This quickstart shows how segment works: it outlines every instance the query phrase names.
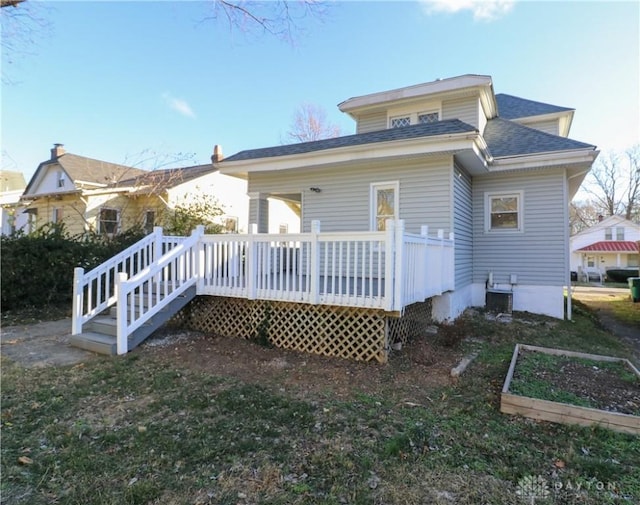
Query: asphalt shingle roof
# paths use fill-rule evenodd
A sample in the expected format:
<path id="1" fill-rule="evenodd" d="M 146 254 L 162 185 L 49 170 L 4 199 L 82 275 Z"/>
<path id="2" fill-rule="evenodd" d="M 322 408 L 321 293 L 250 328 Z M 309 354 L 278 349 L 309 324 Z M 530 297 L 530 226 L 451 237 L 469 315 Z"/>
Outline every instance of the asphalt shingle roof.
<path id="1" fill-rule="evenodd" d="M 515 119 L 560 112 L 572 111 L 576 109 L 557 106 L 540 102 L 530 100 L 506 94 L 496 94 L 495 96 L 498 107 L 498 116 L 504 119 Z"/>
<path id="2" fill-rule="evenodd" d="M 70 153 L 65 153 L 52 162 L 57 161 L 73 181 L 80 181 L 110 185 L 125 178 L 129 178 L 144 174 L 144 170 L 103 161 L 84 157 Z"/>
<path id="3" fill-rule="evenodd" d="M 478 131 L 474 127 L 457 119 L 383 130 L 302 143 L 255 149 L 242 151 L 224 159 L 222 163 L 226 162 L 300 154 L 324 150 L 381 142 L 412 139 L 417 138 Z"/>
<path id="4" fill-rule="evenodd" d="M 140 175 L 135 177 L 121 180 L 116 186 L 138 186 L 144 192 L 144 187 L 151 186 L 154 191 L 173 187 L 211 172 L 215 171 L 211 163 L 209 164 L 175 168 L 147 171 Z"/>
<path id="5" fill-rule="evenodd" d="M 554 135 L 521 125 L 514 122 L 499 118 L 495 118 L 488 121 L 483 135 L 492 156 L 497 158 L 503 157 L 580 149 L 596 148 L 593 145 Z"/>

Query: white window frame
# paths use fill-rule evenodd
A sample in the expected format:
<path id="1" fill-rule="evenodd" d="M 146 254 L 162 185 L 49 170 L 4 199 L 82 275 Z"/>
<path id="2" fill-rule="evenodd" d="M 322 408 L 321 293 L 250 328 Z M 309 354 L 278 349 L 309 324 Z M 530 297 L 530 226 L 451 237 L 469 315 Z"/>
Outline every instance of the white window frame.
<path id="1" fill-rule="evenodd" d="M 370 184 L 370 229 L 373 231 L 384 231 L 377 229 L 377 221 L 378 217 L 377 210 L 377 190 L 393 189 L 394 193 L 394 212 L 393 219 L 398 221 L 399 217 L 400 186 L 399 181 L 386 181 L 384 182 L 376 182 Z"/>
<path id="2" fill-rule="evenodd" d="M 63 172 L 61 169 L 58 173 L 57 186 L 59 188 L 64 188 L 66 179 L 64 170 Z"/>
<path id="3" fill-rule="evenodd" d="M 120 209 L 108 207 L 103 207 L 99 209 L 97 219 L 98 217 L 98 233 L 110 235 L 114 235 L 120 232 L 121 228 L 121 213 Z M 113 232 L 108 232 L 103 230 L 102 219 L 101 214 L 102 216 L 102 211 L 116 211 L 116 230 Z"/>
<path id="4" fill-rule="evenodd" d="M 388 128 L 392 128 L 391 123 L 392 120 L 406 117 L 410 118 L 410 125 L 414 125 L 418 124 L 418 116 L 420 115 L 432 113 L 437 113 L 439 120 L 442 120 L 442 104 L 439 102 L 432 102 L 423 104 L 423 109 L 417 110 L 412 106 L 406 107 L 393 108 L 387 112 L 387 122 Z"/>
<path id="5" fill-rule="evenodd" d="M 618 241 L 624 241 L 625 239 L 625 228 L 623 227 L 616 227 L 616 236 L 615 240 Z"/>
<path id="6" fill-rule="evenodd" d="M 395 116 L 389 117 L 388 124 L 389 129 L 396 128 L 405 127 L 410 125 L 415 124 L 412 120 L 411 115 L 397 115 L 399 116 Z M 396 120 L 408 120 L 409 124 L 400 126 L 394 126 L 392 122 Z"/>
<path id="7" fill-rule="evenodd" d="M 485 193 L 485 217 L 484 221 L 486 233 L 507 233 L 522 233 L 524 230 L 524 191 L 511 191 L 509 192 L 489 192 Z M 517 226 L 514 228 L 491 228 L 491 203 L 493 199 L 500 198 L 513 198 L 517 198 Z"/>
<path id="8" fill-rule="evenodd" d="M 613 240 L 613 228 L 611 227 L 606 227 L 605 230 L 605 241 L 609 241 Z"/>

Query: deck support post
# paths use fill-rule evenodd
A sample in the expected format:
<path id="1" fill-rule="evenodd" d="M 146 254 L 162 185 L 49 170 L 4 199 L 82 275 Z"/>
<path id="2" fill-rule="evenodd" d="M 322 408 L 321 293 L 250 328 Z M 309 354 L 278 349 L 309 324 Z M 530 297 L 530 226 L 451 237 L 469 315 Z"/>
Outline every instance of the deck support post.
<path id="1" fill-rule="evenodd" d="M 83 283 L 84 269 L 80 267 L 74 268 L 73 289 L 72 314 L 72 335 L 77 335 L 82 333 L 82 320 L 84 291 L 82 285 Z"/>
<path id="2" fill-rule="evenodd" d="M 128 277 L 126 273 L 120 271 L 116 276 L 115 293 L 117 304 L 116 328 L 117 330 L 116 334 L 117 354 L 120 355 L 128 353 L 128 335 L 126 334 L 127 318 L 127 297 L 123 295 L 122 284 L 127 281 Z"/>
<path id="3" fill-rule="evenodd" d="M 254 301 L 257 297 L 257 255 L 257 245 L 254 239 L 258 231 L 258 226 L 255 222 L 249 225 L 249 232 L 247 242 L 247 247 L 245 259 L 246 263 L 247 281 L 247 298 Z"/>
<path id="4" fill-rule="evenodd" d="M 310 246 L 311 250 L 310 267 L 310 301 L 313 305 L 319 303 L 320 266 L 319 255 L 319 239 L 318 235 L 320 234 L 321 224 L 319 220 L 313 220 L 311 223 L 311 239 Z"/>

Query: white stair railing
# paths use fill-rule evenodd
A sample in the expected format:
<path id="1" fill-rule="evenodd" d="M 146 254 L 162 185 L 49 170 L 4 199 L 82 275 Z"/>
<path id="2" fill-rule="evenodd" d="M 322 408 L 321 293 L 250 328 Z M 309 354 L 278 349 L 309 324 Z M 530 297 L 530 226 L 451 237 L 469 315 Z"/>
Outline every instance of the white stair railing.
<path id="1" fill-rule="evenodd" d="M 119 273 L 125 273 L 129 276 L 133 276 L 150 265 L 154 261 L 161 257 L 164 251 L 168 251 L 187 238 L 163 236 L 162 227 L 155 227 L 153 232 L 129 247 L 90 271 L 85 273 L 84 269 L 79 267 L 74 269 L 72 313 L 72 334 L 77 335 L 82 333 L 83 324 L 116 303 L 116 278 Z"/>
<path id="2" fill-rule="evenodd" d="M 189 237 L 173 247 L 164 255 L 129 279 L 125 272 L 120 272 L 117 277 L 116 285 L 117 309 L 117 354 L 124 354 L 128 352 L 128 337 L 136 330 L 189 288 L 196 285 L 199 280 L 201 239 L 204 233 L 204 226 L 198 226 Z"/>

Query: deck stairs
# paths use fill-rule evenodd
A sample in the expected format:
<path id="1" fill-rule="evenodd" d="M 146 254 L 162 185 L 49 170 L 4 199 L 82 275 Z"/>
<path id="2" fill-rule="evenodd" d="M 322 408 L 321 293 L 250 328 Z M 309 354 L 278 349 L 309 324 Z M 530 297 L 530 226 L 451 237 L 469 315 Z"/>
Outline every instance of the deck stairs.
<path id="1" fill-rule="evenodd" d="M 124 354 L 136 347 L 169 320 L 196 296 L 198 277 L 198 243 L 204 232 L 204 227 L 198 226 L 189 237 L 163 236 L 161 227 L 154 228 L 154 232 L 88 272 L 79 267 L 74 270 L 73 308 L 71 345 L 106 355 Z"/>
<path id="2" fill-rule="evenodd" d="M 82 333 L 72 336 L 69 343 L 73 346 L 101 354 L 112 355 L 117 355 L 117 304 L 113 306 L 93 318 L 88 322 L 84 324 Z M 196 295 L 196 287 L 194 285 L 170 302 L 141 326 L 136 329 L 127 337 L 129 350 L 133 349 L 139 345 L 174 316 L 180 310 L 190 302 Z"/>

